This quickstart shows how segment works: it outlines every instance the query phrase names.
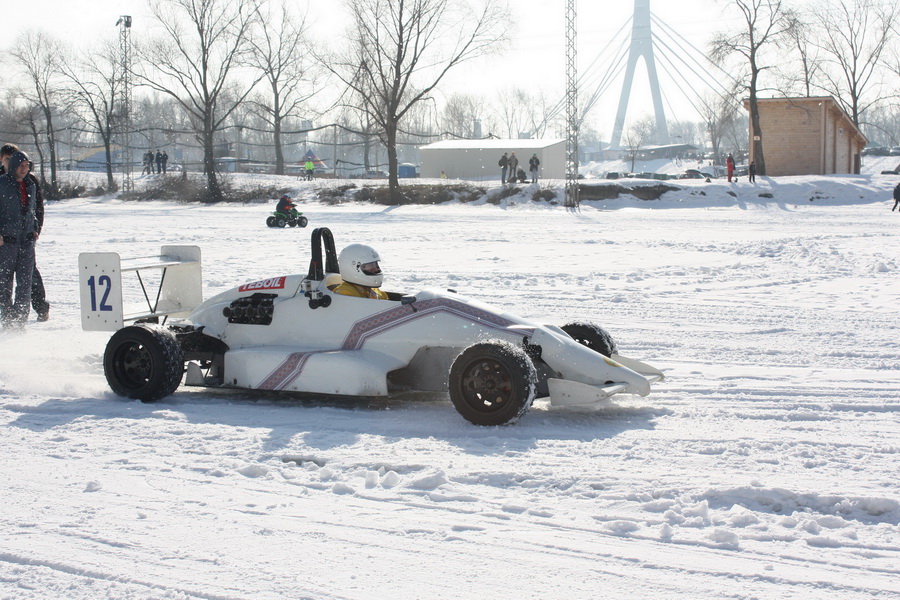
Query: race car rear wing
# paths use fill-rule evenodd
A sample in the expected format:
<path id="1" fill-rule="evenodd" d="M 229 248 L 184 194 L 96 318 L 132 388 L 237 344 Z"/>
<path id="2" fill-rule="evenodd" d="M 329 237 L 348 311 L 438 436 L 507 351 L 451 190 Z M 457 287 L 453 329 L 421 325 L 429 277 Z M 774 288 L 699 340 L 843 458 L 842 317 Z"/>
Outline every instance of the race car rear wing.
<path id="1" fill-rule="evenodd" d="M 162 246 L 159 255 L 124 259 L 114 252 L 80 253 L 79 258 L 79 286 L 81 306 L 82 328 L 87 331 L 116 331 L 129 322 L 141 320 L 158 321 L 170 317 L 185 317 L 202 302 L 201 252 L 198 246 L 172 246 Z M 137 284 L 127 289 L 123 288 L 123 276 Z M 123 274 L 134 273 L 134 279 Z"/>

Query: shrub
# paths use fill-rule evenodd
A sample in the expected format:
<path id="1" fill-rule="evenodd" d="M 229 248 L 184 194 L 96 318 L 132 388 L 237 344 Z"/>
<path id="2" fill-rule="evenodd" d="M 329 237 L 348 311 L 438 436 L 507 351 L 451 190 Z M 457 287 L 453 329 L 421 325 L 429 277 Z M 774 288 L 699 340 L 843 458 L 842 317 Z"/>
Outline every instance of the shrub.
<path id="1" fill-rule="evenodd" d="M 543 188 L 534 192 L 532 196 L 532 201 L 551 201 L 555 200 L 557 196 L 556 192 L 551 189 L 547 188 Z"/>
<path id="2" fill-rule="evenodd" d="M 202 174 L 190 175 L 184 172 L 181 176 L 160 178 L 155 185 L 146 187 L 138 191 L 126 192 L 119 195 L 122 200 L 141 201 L 164 199 L 185 203 L 199 202 L 204 203 L 210 203 L 218 201 L 210 197 L 206 184 L 206 178 Z M 222 178 L 220 185 L 222 195 L 221 202 L 243 203 L 260 200 L 267 200 L 279 197 L 291 189 L 274 186 L 260 186 L 248 189 L 236 189 L 228 178 Z"/>
<path id="3" fill-rule="evenodd" d="M 521 189 L 515 186 L 508 187 L 503 187 L 500 191 L 493 195 L 489 195 L 486 201 L 491 204 L 499 205 L 502 200 L 509 197 L 514 196 L 520 193 Z"/>

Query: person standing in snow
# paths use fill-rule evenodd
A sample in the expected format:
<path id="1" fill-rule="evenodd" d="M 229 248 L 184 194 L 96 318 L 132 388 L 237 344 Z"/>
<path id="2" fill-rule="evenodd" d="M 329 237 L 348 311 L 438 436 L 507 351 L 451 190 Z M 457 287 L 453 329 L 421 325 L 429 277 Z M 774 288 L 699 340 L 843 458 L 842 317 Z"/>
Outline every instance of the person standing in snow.
<path id="1" fill-rule="evenodd" d="M 515 152 L 511 152 L 509 157 L 508 162 L 510 177 L 510 183 L 515 183 L 517 176 L 517 172 L 519 161 L 515 154 Z"/>
<path id="2" fill-rule="evenodd" d="M 893 192 L 893 197 L 895 202 L 892 208 L 892 213 L 900 204 L 900 183 L 898 183 Z"/>
<path id="3" fill-rule="evenodd" d="M 30 308 L 32 279 L 35 262 L 35 244 L 37 220 L 35 215 L 36 191 L 34 184 L 27 178 L 30 168 L 30 160 L 22 151 L 13 152 L 9 160 L 7 173 L 0 177 L 0 322 L 5 327 L 21 327 L 26 322 Z"/>
<path id="4" fill-rule="evenodd" d="M 503 153 L 502 157 L 499 160 L 498 164 L 501 168 L 501 183 L 504 184 L 506 183 L 506 175 L 509 164 L 509 160 L 507 156 L 507 153 Z"/>
<path id="5" fill-rule="evenodd" d="M 755 161 L 752 161 L 749 166 L 748 169 L 748 176 L 749 182 L 755 182 L 756 170 L 756 166 Z"/>
<path id="6" fill-rule="evenodd" d="M 530 173 L 531 177 L 531 183 L 533 184 L 537 182 L 538 178 L 538 173 L 540 161 L 535 153 L 529 160 Z"/>
<path id="7" fill-rule="evenodd" d="M 43 322 L 49 320 L 49 304 L 46 300 L 46 293 L 41 274 L 35 264 L 32 275 L 31 305 L 37 314 L 37 320 Z M 30 163 L 30 169 L 26 179 L 35 186 L 35 216 L 37 221 L 35 231 L 35 242 L 39 236 L 44 223 L 44 204 L 41 186 L 37 178 L 33 173 L 33 164 Z M 7 143 L 0 148 L 0 176 L 7 172 L 10 157 L 20 149 L 15 144 Z"/>
<path id="8" fill-rule="evenodd" d="M 731 153 L 729 153 L 726 162 L 727 175 L 729 184 L 731 182 L 734 175 L 735 165 L 733 157 Z"/>

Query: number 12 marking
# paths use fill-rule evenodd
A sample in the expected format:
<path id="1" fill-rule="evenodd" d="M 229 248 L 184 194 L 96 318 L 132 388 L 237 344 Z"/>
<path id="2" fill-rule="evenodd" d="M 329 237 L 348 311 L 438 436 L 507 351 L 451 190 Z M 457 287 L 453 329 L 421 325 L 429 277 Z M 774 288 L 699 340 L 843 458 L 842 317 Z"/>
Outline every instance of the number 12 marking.
<path id="1" fill-rule="evenodd" d="M 90 288 L 91 298 L 91 311 L 94 312 L 98 311 L 96 298 L 97 294 L 97 287 L 104 288 L 101 300 L 99 306 L 99 311 L 112 311 L 113 307 L 108 304 L 108 298 L 111 291 L 111 279 L 108 275 L 103 275 L 98 278 L 95 286 L 95 277 L 91 276 L 88 280 L 87 283 Z"/>

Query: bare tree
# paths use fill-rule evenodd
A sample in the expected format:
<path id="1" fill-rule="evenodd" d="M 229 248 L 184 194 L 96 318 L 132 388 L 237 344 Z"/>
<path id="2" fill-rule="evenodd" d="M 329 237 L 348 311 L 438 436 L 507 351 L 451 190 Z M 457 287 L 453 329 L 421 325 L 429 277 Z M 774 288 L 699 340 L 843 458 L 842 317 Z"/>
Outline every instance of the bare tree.
<path id="1" fill-rule="evenodd" d="M 461 138 L 474 137 L 475 122 L 480 119 L 484 109 L 484 100 L 480 97 L 468 94 L 455 93 L 447 99 L 442 110 L 440 120 L 443 131 Z"/>
<path id="2" fill-rule="evenodd" d="M 54 115 L 58 107 L 59 91 L 58 81 L 61 61 L 61 47 L 58 41 L 41 31 L 30 30 L 23 33 L 14 44 L 13 56 L 17 59 L 16 65 L 23 69 L 28 79 L 29 90 L 25 95 L 27 101 L 37 107 L 44 121 L 43 135 L 46 141 L 49 155 L 50 176 L 49 185 L 46 185 L 45 166 L 37 135 L 40 131 L 35 121 L 30 125 L 36 135 L 35 141 L 42 158 L 40 165 L 42 180 L 45 194 L 51 198 L 56 196 L 59 188 L 57 174 L 57 148 L 56 131 L 54 125 Z"/>
<path id="3" fill-rule="evenodd" d="M 528 94 L 523 88 L 517 87 L 513 87 L 502 90 L 498 93 L 496 106 L 505 128 L 507 137 L 511 139 L 515 139 L 519 137 L 520 132 L 524 132 L 527 128 L 527 117 L 526 110 L 530 103 L 530 99 Z"/>
<path id="4" fill-rule="evenodd" d="M 190 117 L 197 139 L 203 150 L 203 171 L 207 181 L 207 201 L 219 201 L 222 197 L 215 161 L 215 135 L 234 110 L 248 96 L 264 74 L 241 72 L 249 53 L 248 36 L 256 15 L 256 2 L 244 0 L 150 0 L 150 10 L 163 32 L 159 38 L 138 46 L 135 53 L 139 60 L 134 73 L 135 82 L 174 99 Z M 239 86 L 235 83 L 241 74 L 243 78 Z"/>
<path id="5" fill-rule="evenodd" d="M 389 185 L 392 198 L 399 199 L 397 136 L 401 122 L 412 107 L 429 96 L 449 70 L 469 59 L 487 52 L 506 36 L 507 14 L 496 0 L 488 0 L 480 10 L 464 5 L 463 0 L 349 0 L 352 23 L 350 54 L 335 60 L 331 69 L 361 102 L 360 109 L 369 114 L 377 126 L 379 135 L 388 152 Z"/>
<path id="6" fill-rule="evenodd" d="M 765 175 L 764 144 L 764 134 L 760 125 L 758 102 L 758 92 L 760 88 L 760 74 L 770 66 L 763 64 L 763 51 L 772 45 L 776 45 L 784 41 L 785 36 L 792 22 L 790 11 L 783 6 L 782 0 L 728 0 L 728 4 L 733 6 L 742 14 L 744 29 L 731 33 L 721 33 L 715 36 L 711 44 L 710 59 L 717 63 L 721 63 L 732 56 L 737 55 L 747 62 L 746 87 L 749 94 L 750 120 L 754 134 L 752 156 L 756 162 L 758 175 Z"/>
<path id="7" fill-rule="evenodd" d="M 861 114 L 882 99 L 881 94 L 871 98 L 868 93 L 879 85 L 878 76 L 885 52 L 896 35 L 894 29 L 900 9 L 893 3 L 884 4 L 870 0 L 834 0 L 828 4 L 818 6 L 815 15 L 819 28 L 816 37 L 817 45 L 828 57 L 828 65 L 832 68 L 821 71 L 822 90 L 836 97 L 856 125 L 860 125 Z"/>
<path id="8" fill-rule="evenodd" d="M 632 123 L 626 128 L 622 143 L 631 162 L 631 171 L 633 172 L 635 168 L 635 163 L 641 148 L 654 138 L 656 131 L 656 121 L 654 116 L 648 115 L 641 119 Z"/>
<path id="9" fill-rule="evenodd" d="M 550 126 L 553 118 L 546 118 L 555 110 L 556 106 L 551 106 L 543 90 L 533 94 L 522 88 L 515 87 L 501 92 L 499 96 L 498 107 L 502 118 L 506 125 L 509 138 L 517 138 L 521 135 L 527 135 L 533 137 L 542 137 Z M 558 105 L 557 100 L 553 103 Z"/>
<path id="10" fill-rule="evenodd" d="M 669 135 L 670 139 L 674 140 L 673 143 L 695 145 L 697 145 L 701 137 L 701 129 L 696 122 L 686 121 L 675 121 L 668 124 Z"/>
<path id="11" fill-rule="evenodd" d="M 114 189 L 114 181 L 112 161 L 112 138 L 118 126 L 122 125 L 119 102 L 121 91 L 122 77 L 118 46 L 112 41 L 101 42 L 99 49 L 89 49 L 83 53 L 79 61 L 62 61 L 61 72 L 68 85 L 62 93 L 70 100 L 71 105 L 78 110 L 79 116 L 88 131 L 99 136 L 105 148 L 107 182 L 109 189 Z"/>
<path id="12" fill-rule="evenodd" d="M 736 99 L 738 91 L 734 89 L 734 93 L 721 95 L 711 94 L 703 96 L 698 99 L 700 114 L 704 121 L 712 151 L 716 158 L 722 156 L 722 143 L 728 132 L 736 121 L 740 106 Z"/>
<path id="13" fill-rule="evenodd" d="M 307 47 L 305 18 L 294 15 L 283 0 L 276 15 L 271 11 L 264 13 L 262 8 L 258 8 L 257 26 L 249 40 L 252 51 L 252 62 L 263 74 L 270 95 L 266 102 L 254 102 L 259 114 L 272 129 L 275 154 L 275 174 L 284 174 L 284 159 L 282 133 L 285 119 L 297 115 L 299 108 L 317 92 L 311 79 L 312 72 L 311 55 Z"/>
<path id="14" fill-rule="evenodd" d="M 787 75 L 788 80 L 795 86 L 799 84 L 805 96 L 809 98 L 812 94 L 812 87 L 821 69 L 821 65 L 816 47 L 813 43 L 813 32 L 806 20 L 797 13 L 793 13 L 789 18 L 791 22 L 787 29 L 786 34 L 799 60 L 800 71 L 799 76 L 792 74 Z"/>

